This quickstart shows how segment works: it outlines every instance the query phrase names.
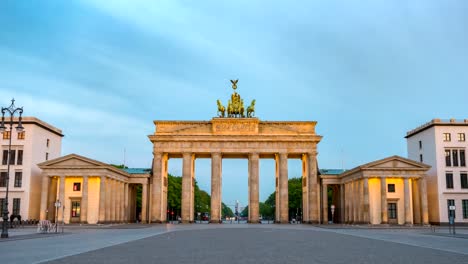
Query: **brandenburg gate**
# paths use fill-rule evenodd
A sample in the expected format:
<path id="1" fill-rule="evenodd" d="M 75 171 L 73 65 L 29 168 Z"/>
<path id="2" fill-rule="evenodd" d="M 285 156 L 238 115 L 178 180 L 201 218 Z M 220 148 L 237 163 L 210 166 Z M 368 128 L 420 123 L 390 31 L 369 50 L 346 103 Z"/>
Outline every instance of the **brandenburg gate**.
<path id="1" fill-rule="evenodd" d="M 288 159 L 302 159 L 303 215 L 303 221 L 309 223 L 319 223 L 320 217 L 320 185 L 317 169 L 317 145 L 322 137 L 315 133 L 316 121 L 262 121 L 255 117 L 255 99 L 245 110 L 243 100 L 237 92 L 237 80 L 232 80 L 232 86 L 234 90 L 226 108 L 218 101 L 218 117 L 213 118 L 209 121 L 154 121 L 156 128 L 155 133 L 149 136 L 153 146 L 153 176 L 151 185 L 148 217 L 143 214 L 142 219 L 148 218 L 152 222 L 166 222 L 168 174 L 168 159 L 173 158 L 183 158 L 182 183 L 182 208 L 181 217 L 183 223 L 190 223 L 194 221 L 194 211 L 195 159 L 200 158 L 211 158 L 211 223 L 221 223 L 222 201 L 222 158 L 248 158 L 248 165 L 249 223 L 259 223 L 259 159 L 275 159 L 276 212 L 275 219 L 277 223 L 288 223 Z"/>

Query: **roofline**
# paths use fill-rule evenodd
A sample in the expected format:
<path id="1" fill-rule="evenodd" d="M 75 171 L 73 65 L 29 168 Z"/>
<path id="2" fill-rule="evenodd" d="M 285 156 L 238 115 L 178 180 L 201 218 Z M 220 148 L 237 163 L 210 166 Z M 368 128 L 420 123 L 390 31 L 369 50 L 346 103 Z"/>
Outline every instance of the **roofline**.
<path id="1" fill-rule="evenodd" d="M 408 131 L 405 137 L 403 138 L 409 138 L 432 127 L 437 126 L 468 126 L 468 119 L 459 120 L 453 119 L 447 119 L 449 120 L 441 119 L 432 119 L 432 120 L 412 130 Z"/>
<path id="2" fill-rule="evenodd" d="M 22 117 L 22 124 L 33 124 L 38 126 L 61 137 L 64 137 L 64 134 L 62 134 L 62 130 L 40 119 L 35 117 L 25 116 L 26 117 Z M 16 124 L 18 123 L 18 119 L 16 116 L 13 120 L 13 123 Z"/>

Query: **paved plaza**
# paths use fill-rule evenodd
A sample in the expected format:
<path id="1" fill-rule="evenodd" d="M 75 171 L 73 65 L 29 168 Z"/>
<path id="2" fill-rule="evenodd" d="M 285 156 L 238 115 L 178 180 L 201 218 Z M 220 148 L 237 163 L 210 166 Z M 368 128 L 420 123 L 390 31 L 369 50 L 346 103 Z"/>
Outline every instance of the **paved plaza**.
<path id="1" fill-rule="evenodd" d="M 68 226 L 63 234 L 46 236 L 36 235 L 33 228 L 11 230 L 11 239 L 0 241 L 0 254 L 3 263 L 192 263 L 368 263 L 468 263 L 468 229 L 458 229 L 459 238 L 445 236 L 447 230 L 443 227 L 433 232 L 428 228 L 366 228 L 358 226 L 332 226 L 318 227 L 307 225 L 267 225 L 225 224 L 221 225 L 205 224 L 185 225 L 119 225 L 97 226 Z"/>

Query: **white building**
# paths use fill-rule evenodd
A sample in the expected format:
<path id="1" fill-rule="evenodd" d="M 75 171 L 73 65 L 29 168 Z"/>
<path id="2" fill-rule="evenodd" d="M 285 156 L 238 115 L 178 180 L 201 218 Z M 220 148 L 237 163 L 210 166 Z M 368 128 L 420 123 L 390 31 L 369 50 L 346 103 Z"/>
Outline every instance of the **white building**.
<path id="1" fill-rule="evenodd" d="M 39 219 L 39 215 L 41 195 L 41 171 L 37 164 L 50 159 L 54 159 L 61 156 L 61 143 L 63 135 L 61 130 L 43 121 L 33 117 L 23 117 L 22 122 L 24 127 L 24 131 L 19 133 L 16 131 L 17 121 L 13 126 L 13 130 L 10 134 L 9 123 L 9 118 L 5 117 L 5 124 L 8 131 L 3 132 L 0 136 L 0 144 L 1 148 L 0 157 L 0 209 L 2 209 L 4 203 L 6 188 L 6 182 L 8 158 L 8 151 L 9 137 L 12 136 L 11 140 L 12 158 L 10 165 L 9 184 L 9 193 L 8 210 L 10 214 L 20 215 L 22 220 Z"/>
<path id="2" fill-rule="evenodd" d="M 455 205 L 455 222 L 468 224 L 468 181 L 467 177 L 468 171 L 466 157 L 466 149 L 468 145 L 466 138 L 468 134 L 468 119 L 460 121 L 453 119 L 448 120 L 434 119 L 429 122 L 415 129 L 408 132 L 406 136 L 408 153 L 409 158 L 433 166 L 428 172 L 427 180 L 429 211 L 429 218 L 431 223 L 448 223 L 449 211 L 449 205 Z"/>

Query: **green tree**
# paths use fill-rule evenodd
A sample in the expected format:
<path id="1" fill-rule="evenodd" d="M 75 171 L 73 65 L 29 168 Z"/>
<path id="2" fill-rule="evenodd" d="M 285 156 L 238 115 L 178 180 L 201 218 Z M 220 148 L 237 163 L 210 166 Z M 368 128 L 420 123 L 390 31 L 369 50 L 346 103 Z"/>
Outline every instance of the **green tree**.
<path id="1" fill-rule="evenodd" d="M 222 204 L 222 217 L 226 218 L 227 217 L 233 217 L 234 215 L 233 211 L 227 206 L 223 203 Z"/>

